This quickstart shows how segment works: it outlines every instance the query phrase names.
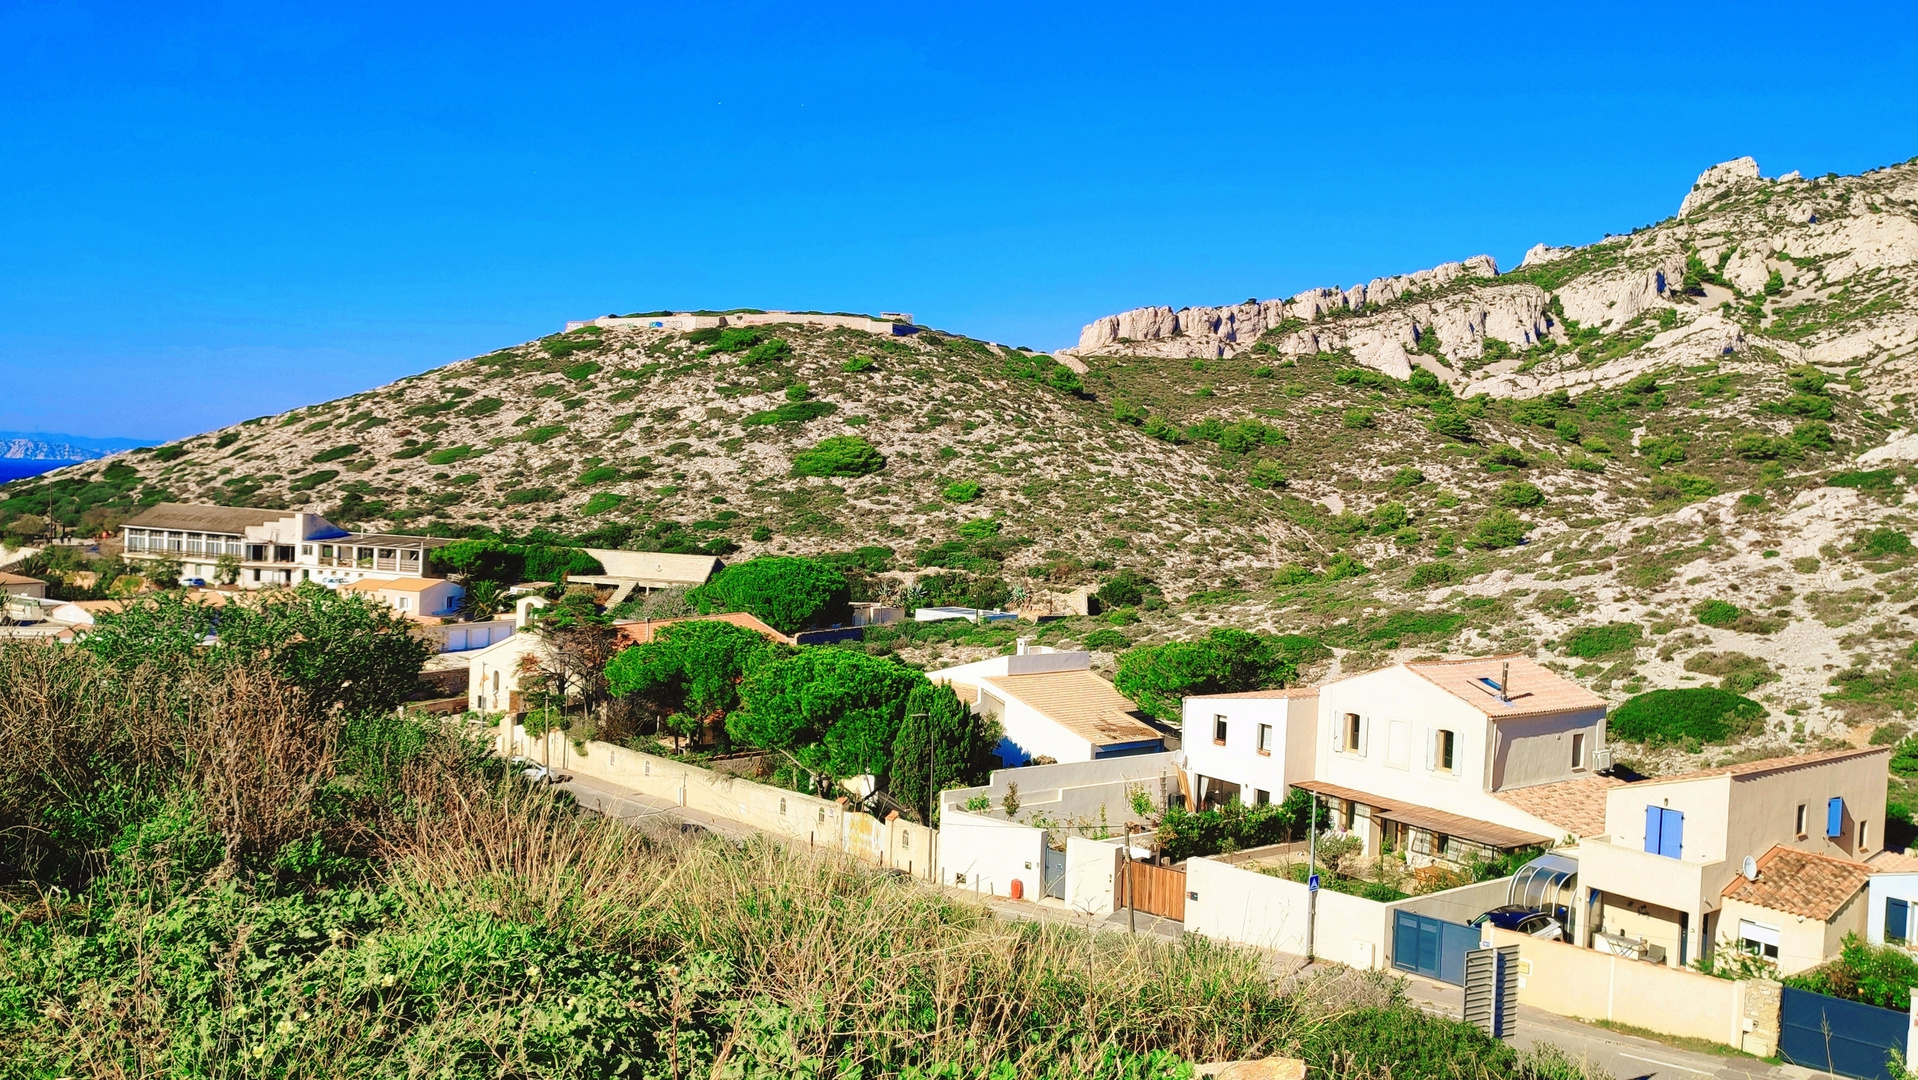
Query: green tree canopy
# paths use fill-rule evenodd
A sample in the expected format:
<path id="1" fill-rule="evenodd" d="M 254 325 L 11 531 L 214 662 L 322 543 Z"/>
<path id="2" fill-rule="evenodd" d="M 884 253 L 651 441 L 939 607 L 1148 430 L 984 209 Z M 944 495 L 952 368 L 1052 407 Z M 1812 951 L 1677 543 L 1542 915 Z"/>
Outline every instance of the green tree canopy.
<path id="1" fill-rule="evenodd" d="M 838 571 L 818 561 L 798 557 L 764 556 L 728 567 L 687 595 L 702 614 L 742 611 L 751 614 L 784 633 L 790 634 L 814 626 L 850 623 L 850 586 Z"/>
<path id="2" fill-rule="evenodd" d="M 838 648 L 807 648 L 754 669 L 740 685 L 742 708 L 727 717 L 726 728 L 735 741 L 787 753 L 796 763 L 827 780 L 836 780 L 870 773 L 880 778 L 882 787 L 891 767 L 891 754 L 912 690 L 927 683 L 924 676 L 891 659 Z"/>
<path id="3" fill-rule="evenodd" d="M 905 717 L 892 746 L 888 791 L 899 801 L 925 814 L 930 793 L 982 783 L 998 760 L 993 754 L 1001 733 L 990 720 L 973 712 L 948 685 L 924 682 L 914 688 L 908 698 Z"/>
<path id="4" fill-rule="evenodd" d="M 1175 723 L 1180 719 L 1182 698 L 1194 695 L 1237 692 L 1284 685 L 1297 678 L 1299 665 L 1330 654 L 1318 640 L 1296 635 L 1257 635 L 1241 630 L 1220 627 L 1198 640 L 1133 648 L 1120 656 L 1114 686 L 1146 711 L 1165 721 Z"/>
<path id="5" fill-rule="evenodd" d="M 654 640 L 624 649 L 606 667 L 606 677 L 613 694 L 639 700 L 643 707 L 659 717 L 682 713 L 707 721 L 718 720 L 740 707 L 739 686 L 750 673 L 774 657 L 776 648 L 762 634 L 727 622 L 705 620 L 676 623 L 662 628 Z"/>
<path id="6" fill-rule="evenodd" d="M 562 582 L 567 574 L 601 574 L 605 570 L 596 559 L 580 548 L 535 543 L 517 544 L 491 539 L 468 539 L 453 542 L 432 553 L 433 562 L 458 574 L 468 583 L 490 581 L 508 585 L 534 580 Z"/>
<path id="7" fill-rule="evenodd" d="M 145 665 L 180 666 L 192 664 L 235 665 L 264 657 L 275 673 L 302 689 L 317 708 L 340 707 L 350 712 L 389 711 L 413 694 L 430 648 L 414 634 L 411 621 L 359 592 L 338 592 L 307 582 L 294 589 L 259 594 L 218 607 L 189 601 L 180 593 L 164 593 L 141 598 L 120 612 L 101 612 L 92 631 L 82 639 L 81 646 L 123 673 Z"/>

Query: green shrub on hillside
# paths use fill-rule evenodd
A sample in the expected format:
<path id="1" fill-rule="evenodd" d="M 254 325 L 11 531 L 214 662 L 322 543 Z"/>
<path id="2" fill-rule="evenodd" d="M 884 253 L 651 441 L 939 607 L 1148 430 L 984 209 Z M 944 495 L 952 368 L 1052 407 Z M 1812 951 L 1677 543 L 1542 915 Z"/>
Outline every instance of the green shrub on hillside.
<path id="1" fill-rule="evenodd" d="M 1415 568 L 1408 579 L 1407 588 L 1420 589 L 1452 584 L 1462 579 L 1463 575 L 1459 568 L 1450 562 L 1435 561 L 1422 564 Z"/>
<path id="2" fill-rule="evenodd" d="M 704 614 L 734 611 L 747 612 L 788 635 L 810 627 L 850 623 L 850 586 L 840 572 L 812 559 L 775 556 L 762 556 L 724 568 L 705 584 L 689 592 L 688 599 Z"/>
<path id="3" fill-rule="evenodd" d="M 1525 540 L 1527 524 L 1509 509 L 1499 509 L 1487 515 L 1478 522 L 1468 540 L 1472 546 L 1487 549 L 1498 549 L 1516 546 Z"/>
<path id="4" fill-rule="evenodd" d="M 961 504 L 974 502 L 981 496 L 983 489 L 976 481 L 956 481 L 949 484 L 942 490 L 942 496 L 949 501 L 956 502 Z"/>
<path id="5" fill-rule="evenodd" d="M 1700 743 L 1721 744 L 1761 731 L 1767 712 L 1757 701 L 1719 689 L 1702 687 L 1654 690 L 1635 696 L 1611 712 L 1607 731 L 1616 738 L 1655 746 L 1694 740 Z"/>
<path id="6" fill-rule="evenodd" d="M 1855 546 L 1865 557 L 1891 557 L 1909 555 L 1913 550 L 1912 542 L 1906 533 L 1886 527 L 1860 533 Z"/>
<path id="7" fill-rule="evenodd" d="M 1453 411 L 1436 412 L 1428 423 L 1429 430 L 1441 436 L 1460 441 L 1472 441 L 1474 434 L 1474 430 L 1470 422 L 1464 417 Z"/>
<path id="8" fill-rule="evenodd" d="M 1694 606 L 1692 612 L 1700 623 L 1716 628 L 1727 628 L 1737 621 L 1744 612 L 1734 604 L 1720 600 L 1706 600 Z"/>
<path id="9" fill-rule="evenodd" d="M 563 582 L 568 574 L 599 575 L 605 572 L 599 561 L 580 548 L 535 543 L 515 544 L 489 539 L 468 539 L 455 541 L 435 551 L 432 557 L 435 565 L 454 572 L 467 582 L 490 581 L 506 586 L 526 581 Z"/>
<path id="10" fill-rule="evenodd" d="M 610 512 L 615 509 L 625 501 L 626 496 L 617 493 L 607 492 L 599 492 L 590 497 L 580 508 L 578 512 L 583 516 L 591 517 Z"/>
<path id="11" fill-rule="evenodd" d="M 845 373 L 855 374 L 873 370 L 878 363 L 873 356 L 857 356 L 845 361 L 840 370 Z"/>
<path id="12" fill-rule="evenodd" d="M 343 459 L 359 452 L 361 448 L 358 444 L 344 444 L 317 453 L 310 459 L 313 463 L 321 464 Z"/>
<path id="13" fill-rule="evenodd" d="M 795 455 L 792 464 L 792 473 L 796 476 L 841 477 L 857 477 L 877 472 L 885 467 L 885 458 L 866 439 L 856 436 L 835 436 L 821 440 L 818 444 Z"/>
<path id="14" fill-rule="evenodd" d="M 1375 428 L 1377 426 L 1374 411 L 1364 408 L 1347 408 L 1342 415 L 1342 424 L 1345 428 L 1359 430 Z"/>
<path id="15" fill-rule="evenodd" d="M 1560 651 L 1568 655 L 1584 659 L 1595 659 L 1632 651 L 1641 640 L 1641 629 L 1637 623 L 1607 623 L 1609 624 L 1582 627 L 1567 635 L 1560 645 Z"/>
<path id="16" fill-rule="evenodd" d="M 301 492 L 311 490 L 338 477 L 340 473 L 336 470 L 319 470 L 289 482 L 287 488 L 288 492 Z"/>
<path id="17" fill-rule="evenodd" d="M 1132 641 L 1126 634 L 1115 628 L 1100 628 L 1087 634 L 1081 642 L 1083 649 L 1117 653 L 1131 647 Z"/>
<path id="18" fill-rule="evenodd" d="M 786 423 L 801 423 L 829 415 L 838 409 L 833 403 L 814 400 L 787 401 L 773 409 L 760 411 L 747 415 L 738 422 L 744 427 L 763 426 Z"/>
<path id="19" fill-rule="evenodd" d="M 1268 459 L 1255 462 L 1248 474 L 1248 481 L 1253 487 L 1268 490 L 1284 487 L 1287 483 L 1287 477 L 1284 469 L 1279 463 Z"/>
<path id="20" fill-rule="evenodd" d="M 1717 676 L 1721 678 L 1720 689 L 1736 694 L 1747 694 L 1765 684 L 1776 681 L 1779 677 L 1764 660 L 1739 652 L 1704 652 L 1688 657 L 1683 667 L 1686 671 Z"/>
<path id="21" fill-rule="evenodd" d="M 433 465 L 447 465 L 463 460 L 474 453 L 474 447 L 464 444 L 438 450 L 427 456 L 426 461 Z"/>
<path id="22" fill-rule="evenodd" d="M 1502 483 L 1495 493 L 1493 500 L 1495 505 L 1520 509 L 1531 508 L 1543 505 L 1545 497 L 1542 491 L 1537 485 L 1528 482 L 1512 480 Z"/>

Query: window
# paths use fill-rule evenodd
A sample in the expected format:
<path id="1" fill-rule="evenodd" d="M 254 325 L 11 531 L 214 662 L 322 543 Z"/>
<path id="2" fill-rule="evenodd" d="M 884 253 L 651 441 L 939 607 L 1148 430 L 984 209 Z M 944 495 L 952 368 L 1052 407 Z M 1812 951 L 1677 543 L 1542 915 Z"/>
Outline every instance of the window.
<path id="1" fill-rule="evenodd" d="M 1227 732 L 1228 726 L 1226 717 L 1215 714 L 1213 728 L 1213 742 L 1217 745 L 1225 745 L 1227 740 Z"/>
<path id="2" fill-rule="evenodd" d="M 1826 837 L 1835 839 L 1842 836 L 1843 830 L 1844 805 L 1842 797 L 1833 797 L 1828 802 Z"/>
<path id="3" fill-rule="evenodd" d="M 1351 753 L 1362 753 L 1362 747 L 1363 724 L 1359 714 L 1347 712 L 1344 716 L 1344 751 Z"/>
<path id="4" fill-rule="evenodd" d="M 1907 899 L 1895 898 L 1886 898 L 1883 938 L 1888 943 L 1903 943 L 1907 940 L 1909 921 L 1909 905 Z"/>
<path id="5" fill-rule="evenodd" d="M 1258 753 L 1269 756 L 1272 750 L 1272 726 L 1268 724 L 1259 724 L 1257 728 L 1257 749 Z"/>
<path id="6" fill-rule="evenodd" d="M 1579 770 L 1585 768 L 1585 756 L 1586 734 L 1581 732 L 1575 732 L 1572 736 L 1571 765 L 1572 770 Z"/>
<path id="7" fill-rule="evenodd" d="M 1807 838 L 1808 810 L 1808 804 L 1801 803 L 1796 807 L 1795 830 L 1796 838 L 1802 840 Z"/>
<path id="8" fill-rule="evenodd" d="M 1779 928 L 1747 920 L 1740 920 L 1739 929 L 1739 943 L 1741 950 L 1751 955 L 1775 961 L 1779 955 L 1780 932 Z"/>
<path id="9" fill-rule="evenodd" d="M 824 824 L 825 820 L 825 811 L 823 807 L 817 809 L 817 824 Z"/>
<path id="10" fill-rule="evenodd" d="M 1647 805 L 1644 851 L 1675 859 L 1682 859 L 1683 813 L 1672 809 Z"/>
<path id="11" fill-rule="evenodd" d="M 397 605 L 399 610 L 404 611 L 409 609 L 410 599 L 406 597 L 399 597 Z"/>
<path id="12" fill-rule="evenodd" d="M 787 813 L 787 801 L 785 798 L 781 798 L 779 805 L 779 812 L 782 817 Z"/>
<path id="13" fill-rule="evenodd" d="M 1270 792 L 1262 789 L 1254 789 L 1254 804 L 1259 806 L 1268 805 L 1270 802 Z"/>
<path id="14" fill-rule="evenodd" d="M 1862 820 L 1857 823 L 1856 838 L 1856 849 L 1860 852 L 1868 850 L 1869 846 L 1868 822 Z"/>
<path id="15" fill-rule="evenodd" d="M 1428 768 L 1434 771 L 1450 773 L 1456 773 L 1456 732 L 1444 729 L 1435 729 L 1431 731 L 1428 743 Z"/>

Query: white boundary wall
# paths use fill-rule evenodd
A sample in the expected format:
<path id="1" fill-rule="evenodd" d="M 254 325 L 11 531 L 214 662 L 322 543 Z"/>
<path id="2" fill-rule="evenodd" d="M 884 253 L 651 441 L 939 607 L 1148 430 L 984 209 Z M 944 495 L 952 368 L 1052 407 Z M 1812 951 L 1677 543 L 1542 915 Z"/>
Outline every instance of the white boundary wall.
<path id="1" fill-rule="evenodd" d="M 1020 881 L 1023 898 L 1036 901 L 1044 895 L 1043 874 L 1046 831 L 988 816 L 947 808 L 941 810 L 938 853 L 939 883 L 997 896 L 1011 896 L 1013 881 Z"/>
<path id="2" fill-rule="evenodd" d="M 841 851 L 867 862 L 931 880 L 933 831 L 921 825 L 896 818 L 885 822 L 836 801 L 830 801 L 601 742 L 588 741 L 582 753 L 563 732 L 548 732 L 544 740 L 527 735 L 522 725 L 502 725 L 495 741 L 502 756 L 548 761 L 556 770 L 600 779 L 640 793 L 737 822 L 799 843 Z"/>

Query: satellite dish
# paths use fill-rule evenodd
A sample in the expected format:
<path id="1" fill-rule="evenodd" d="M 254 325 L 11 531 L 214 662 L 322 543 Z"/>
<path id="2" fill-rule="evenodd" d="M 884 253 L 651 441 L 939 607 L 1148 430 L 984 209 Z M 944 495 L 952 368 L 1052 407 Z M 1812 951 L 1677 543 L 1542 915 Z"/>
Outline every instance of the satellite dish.
<path id="1" fill-rule="evenodd" d="M 1756 859 L 1751 854 L 1744 857 L 1742 865 L 1742 874 L 1746 879 L 1755 881 L 1758 875 L 1758 871 Z"/>

